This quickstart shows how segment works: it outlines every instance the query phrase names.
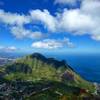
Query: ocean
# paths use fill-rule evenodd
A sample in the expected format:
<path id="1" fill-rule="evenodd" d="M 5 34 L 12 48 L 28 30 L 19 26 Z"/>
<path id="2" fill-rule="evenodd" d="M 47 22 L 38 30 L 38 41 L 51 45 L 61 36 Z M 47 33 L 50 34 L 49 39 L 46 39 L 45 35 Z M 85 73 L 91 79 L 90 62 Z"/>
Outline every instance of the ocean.
<path id="1" fill-rule="evenodd" d="M 93 82 L 97 82 L 100 83 L 100 54 L 66 54 L 62 55 L 64 54 L 58 54 L 60 55 L 56 54 L 58 55 L 53 55 L 56 59 L 60 60 L 64 60 L 62 59 L 66 60 L 67 63 L 78 73 L 84 78 L 89 81 Z M 53 56 L 51 55 L 50 55 L 51 57 Z"/>

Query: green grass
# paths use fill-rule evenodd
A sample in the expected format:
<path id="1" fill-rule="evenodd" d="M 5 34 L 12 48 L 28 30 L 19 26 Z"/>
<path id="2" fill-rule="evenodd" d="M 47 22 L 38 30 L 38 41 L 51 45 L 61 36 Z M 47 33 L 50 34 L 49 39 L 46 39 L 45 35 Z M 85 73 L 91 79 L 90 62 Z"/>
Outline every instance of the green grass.
<path id="1" fill-rule="evenodd" d="M 67 85 L 60 82 L 53 82 L 53 87 L 50 89 L 43 92 L 38 93 L 29 97 L 25 97 L 27 98 L 24 100 L 83 100 L 81 95 L 80 94 L 80 88 L 69 86 L 67 86 Z M 85 96 L 87 96 L 92 97 L 89 95 L 89 94 Z"/>
<path id="2" fill-rule="evenodd" d="M 95 91 L 95 88 L 93 84 L 87 81 L 82 78 L 76 73 L 66 66 L 66 68 L 63 66 L 61 66 L 61 67 L 57 69 L 52 65 L 50 65 L 46 63 L 41 60 L 39 60 L 35 58 L 31 58 L 30 56 L 26 56 L 26 57 L 19 59 L 18 59 L 14 62 L 17 63 L 24 65 L 24 64 L 28 66 L 32 71 L 31 73 L 25 73 L 20 70 L 19 72 L 20 67 L 19 69 L 20 66 L 16 66 L 16 64 L 14 65 L 15 64 L 11 64 L 13 68 L 14 66 L 16 70 L 17 68 L 18 70 L 18 72 L 12 72 L 6 75 L 5 78 L 5 79 L 10 80 L 14 80 L 19 79 L 28 81 L 26 80 L 29 80 L 35 82 L 39 81 L 40 80 L 45 80 L 59 82 L 65 83 L 61 85 L 64 85 L 65 84 L 69 86 L 76 87 L 77 87 L 88 90 L 91 94 L 92 93 Z M 62 81 L 61 76 L 65 71 L 69 71 L 70 73 L 74 75 L 74 79 L 73 81 L 65 80 L 67 81 Z M 67 87 L 67 90 L 64 89 L 66 89 L 65 86 L 63 89 L 63 86 L 59 86 L 60 88 L 55 87 L 57 88 L 56 89 L 60 91 L 59 89 L 61 88 L 62 90 L 61 89 L 62 94 L 64 90 L 64 93 L 66 91 L 68 90 L 68 87 Z M 5 71 L 5 69 L 1 69 L 1 71 Z M 6 65 L 6 69 L 8 66 L 10 65 Z M 68 96 L 68 93 L 66 92 L 67 94 Z M 58 84 L 56 85 L 58 86 Z"/>

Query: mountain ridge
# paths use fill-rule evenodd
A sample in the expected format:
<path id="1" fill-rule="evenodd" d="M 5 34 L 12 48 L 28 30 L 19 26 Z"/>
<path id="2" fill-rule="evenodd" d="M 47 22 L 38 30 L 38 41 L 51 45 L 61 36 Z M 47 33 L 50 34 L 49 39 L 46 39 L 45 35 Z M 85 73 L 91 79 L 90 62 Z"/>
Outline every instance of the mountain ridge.
<path id="1" fill-rule="evenodd" d="M 24 57 L 18 59 L 14 62 L 5 66 L 5 69 L 3 71 L 6 73 L 3 78 L 11 82 L 12 81 L 21 80 L 22 82 L 25 81 L 25 82 L 30 81 L 36 84 L 37 83 L 38 85 L 38 82 L 45 84 L 48 83 L 49 85 L 49 82 L 54 84 L 55 90 L 56 93 L 57 89 L 58 88 L 63 90 L 60 90 L 65 92 L 63 93 L 66 93 L 64 88 L 62 88 L 63 86 L 63 84 L 65 88 L 71 87 L 72 91 L 71 94 L 73 94 L 74 90 L 73 90 L 75 86 L 76 90 L 75 91 L 82 89 L 84 89 L 85 93 L 91 95 L 89 94 L 94 93 L 95 89 L 94 85 L 93 84 L 89 82 L 84 79 L 73 70 L 64 60 L 60 61 L 57 60 L 53 58 L 47 58 L 41 54 L 37 53 L 33 53 L 35 54 L 28 55 Z M 41 87 L 43 87 L 42 84 Z M 51 84 L 50 86 L 52 87 Z M 80 93 L 79 91 L 78 94 Z M 62 87 L 61 86 L 62 83 Z M 47 86 L 46 88 L 48 88 Z M 86 92 L 87 91 L 89 92 Z"/>

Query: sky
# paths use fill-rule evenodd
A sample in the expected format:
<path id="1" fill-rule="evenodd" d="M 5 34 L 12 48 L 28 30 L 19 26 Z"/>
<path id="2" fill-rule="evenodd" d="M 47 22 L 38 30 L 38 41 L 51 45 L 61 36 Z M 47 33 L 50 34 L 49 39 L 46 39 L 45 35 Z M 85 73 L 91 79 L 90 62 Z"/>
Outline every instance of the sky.
<path id="1" fill-rule="evenodd" d="M 56 53 L 100 53 L 100 4 L 100 0 L 0 0 L 0 51 L 7 52 L 44 52 L 51 53 L 49 52 Z"/>

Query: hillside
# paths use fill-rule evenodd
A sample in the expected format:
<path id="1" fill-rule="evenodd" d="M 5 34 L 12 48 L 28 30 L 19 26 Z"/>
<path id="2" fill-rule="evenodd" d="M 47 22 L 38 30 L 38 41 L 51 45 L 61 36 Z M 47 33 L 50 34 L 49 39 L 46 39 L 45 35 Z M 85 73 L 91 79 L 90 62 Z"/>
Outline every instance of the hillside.
<path id="1" fill-rule="evenodd" d="M 77 96 L 75 97 L 87 96 L 91 97 L 91 95 L 95 92 L 95 88 L 93 84 L 85 80 L 78 75 L 64 60 L 60 61 L 57 60 L 53 58 L 47 58 L 44 56 L 38 53 L 34 53 L 34 54 L 26 56 L 22 58 L 18 59 L 13 63 L 6 65 L 5 69 L 4 69 L 0 72 L 5 73 L 2 75 L 2 79 L 5 80 L 6 80 L 6 84 L 9 88 L 8 82 L 10 85 L 10 87 L 16 88 L 17 88 L 17 90 L 15 89 L 18 93 L 19 98 L 22 97 L 30 100 L 30 99 L 34 98 L 34 100 L 64 100 L 59 98 L 63 98 L 71 97 Z M 20 96 L 18 91 L 22 91 L 24 95 Z M 15 93 L 16 94 L 14 90 L 11 88 L 11 93 Z M 56 97 L 52 99 L 52 95 Z M 3 80 L 1 83 L 5 83 Z M 10 96 L 12 95 L 10 94 L 9 94 Z"/>

